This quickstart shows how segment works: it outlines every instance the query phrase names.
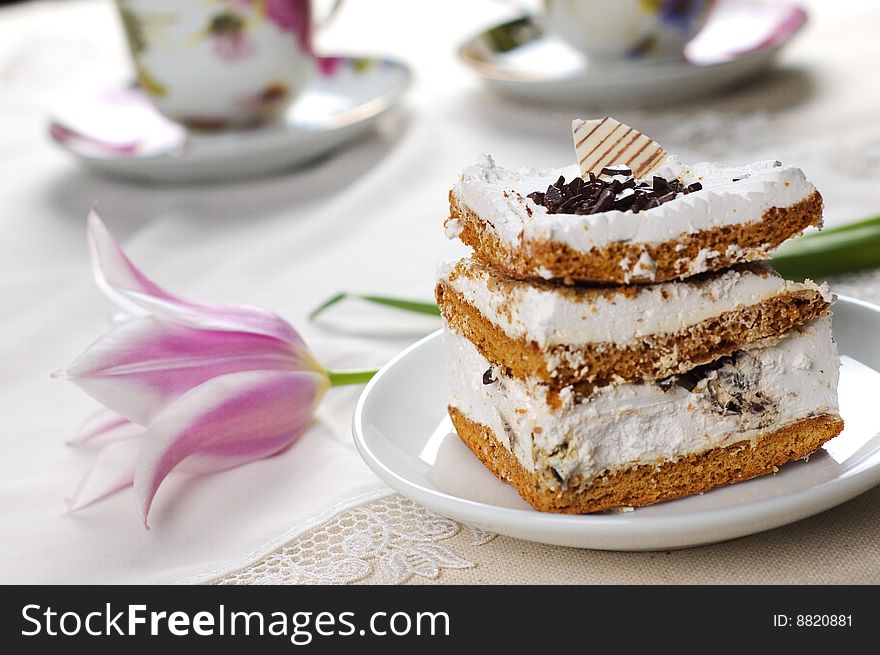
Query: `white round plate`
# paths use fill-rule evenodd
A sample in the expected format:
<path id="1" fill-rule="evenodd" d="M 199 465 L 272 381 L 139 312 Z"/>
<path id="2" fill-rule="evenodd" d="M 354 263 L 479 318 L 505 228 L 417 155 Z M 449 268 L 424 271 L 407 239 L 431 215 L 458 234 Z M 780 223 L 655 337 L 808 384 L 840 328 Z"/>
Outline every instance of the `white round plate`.
<path id="1" fill-rule="evenodd" d="M 484 31 L 461 46 L 458 53 L 461 59 L 478 72 L 489 86 L 508 95 L 537 101 L 577 103 L 593 107 L 625 107 L 680 102 L 716 92 L 767 70 L 780 50 L 798 33 L 808 19 L 805 10 L 794 4 L 764 0 L 720 0 L 706 26 L 688 45 L 681 60 L 632 59 L 613 65 L 592 62 L 556 37 L 545 34 L 536 17 L 522 17 Z"/>
<path id="2" fill-rule="evenodd" d="M 387 59 L 344 57 L 321 57 L 317 63 L 317 70 L 309 84 L 281 122 L 273 125 L 249 130 L 206 132 L 190 131 L 158 114 L 139 87 L 112 89 L 91 97 L 70 100 L 57 109 L 50 125 L 50 133 L 54 140 L 88 166 L 106 173 L 144 181 L 183 182 L 228 180 L 254 176 L 307 163 L 347 142 L 371 128 L 379 117 L 398 103 L 410 80 L 410 71 L 404 64 Z"/>
<path id="3" fill-rule="evenodd" d="M 496 479 L 457 437 L 446 414 L 447 397 L 443 343 L 439 331 L 408 348 L 386 365 L 367 385 L 358 403 L 352 422 L 356 445 L 366 462 L 381 479 L 404 495 L 441 514 L 503 535 L 550 544 L 608 550 L 664 550 L 718 542 L 781 526 L 831 508 L 880 483 L 880 413 L 877 409 L 880 387 L 880 307 L 841 297 L 834 307 L 833 328 L 843 361 L 839 389 L 841 413 L 846 423 L 844 431 L 805 461 L 792 462 L 780 468 L 779 473 L 712 490 L 703 494 L 627 511 L 587 515 L 546 514 L 533 510 L 509 486 Z"/>

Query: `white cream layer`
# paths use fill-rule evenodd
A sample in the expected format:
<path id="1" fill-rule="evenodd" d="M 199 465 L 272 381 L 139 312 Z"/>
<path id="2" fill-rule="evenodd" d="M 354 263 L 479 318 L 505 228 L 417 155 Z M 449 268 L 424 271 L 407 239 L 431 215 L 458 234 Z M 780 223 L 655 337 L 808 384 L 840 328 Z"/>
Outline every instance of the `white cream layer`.
<path id="1" fill-rule="evenodd" d="M 576 402 L 569 388 L 562 391 L 562 407 L 556 410 L 547 404 L 544 385 L 505 377 L 493 370 L 497 382 L 483 385 L 483 375 L 491 366 L 466 339 L 447 330 L 445 336 L 451 405 L 470 419 L 492 429 L 498 439 L 514 454 L 527 470 L 540 472 L 551 486 L 578 473 L 586 477 L 639 464 L 657 463 L 751 439 L 804 418 L 825 413 L 837 414 L 838 354 L 831 335 L 831 318 L 824 317 L 794 330 L 776 345 L 751 349 L 721 370 L 709 373 L 691 392 L 675 384 L 665 391 L 654 383 L 605 387 L 585 401 Z M 718 386 L 708 387 L 738 376 L 748 381 L 751 397 L 757 392 L 768 409 L 760 412 L 724 413 L 717 404 Z"/>
<path id="2" fill-rule="evenodd" d="M 491 322 L 498 326 L 511 338 L 535 341 L 541 348 L 558 345 L 578 346 L 587 343 L 608 343 L 624 345 L 651 335 L 674 333 L 721 314 L 757 304 L 780 293 L 816 289 L 831 303 L 832 295 L 826 284 L 818 286 L 809 281 L 802 283 L 786 281 L 768 266 L 764 276 L 747 269 L 733 269 L 718 273 L 697 284 L 677 281 L 640 286 L 635 296 L 583 294 L 585 301 L 572 297 L 572 289 L 556 290 L 513 281 L 504 287 L 511 292 L 503 292 L 492 283 L 492 274 L 482 265 L 472 260 L 463 260 L 464 274 L 452 275 L 456 262 L 445 263 L 440 266 L 439 277 Z"/>
<path id="3" fill-rule="evenodd" d="M 526 197 L 532 191 L 543 191 L 563 174 L 568 181 L 580 174 L 577 165 L 551 170 L 524 169 L 513 171 L 497 166 L 491 156 L 485 154 L 479 161 L 465 169 L 453 188 L 454 194 L 481 217 L 501 240 L 516 247 L 524 241 L 554 241 L 583 252 L 615 242 L 659 243 L 715 227 L 760 221 L 764 211 L 774 207 L 787 207 L 805 199 L 815 192 L 815 188 L 806 178 L 802 170 L 772 161 L 763 161 L 740 167 L 725 167 L 710 162 L 685 166 L 671 156 L 655 173 L 669 179 L 678 177 L 685 185 L 699 181 L 703 186 L 702 190 L 678 197 L 658 207 L 638 213 L 611 211 L 592 215 L 552 214 Z M 447 221 L 447 236 L 455 238 L 460 228 L 455 221 Z"/>

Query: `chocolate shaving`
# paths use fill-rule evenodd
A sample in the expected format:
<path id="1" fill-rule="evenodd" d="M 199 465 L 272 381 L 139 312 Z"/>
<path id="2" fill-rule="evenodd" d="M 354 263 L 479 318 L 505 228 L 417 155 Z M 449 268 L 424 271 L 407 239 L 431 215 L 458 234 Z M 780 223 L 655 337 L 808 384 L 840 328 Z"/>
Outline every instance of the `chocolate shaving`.
<path id="1" fill-rule="evenodd" d="M 628 166 L 619 164 L 617 165 L 607 166 L 601 169 L 601 174 L 604 175 L 614 176 L 618 175 L 627 176 L 632 176 L 632 169 Z"/>
<path id="2" fill-rule="evenodd" d="M 482 381 L 484 385 L 489 385 L 494 383 L 497 381 L 493 374 L 493 370 L 491 367 L 485 371 L 482 377 Z"/>
<path id="3" fill-rule="evenodd" d="M 735 360 L 733 356 L 725 356 L 713 362 L 695 367 L 686 372 L 657 380 L 657 384 L 663 391 L 667 391 L 674 386 L 681 387 L 688 391 L 692 391 L 701 380 L 709 375 L 710 372 L 718 370 L 725 366 L 732 364 Z"/>
<path id="4" fill-rule="evenodd" d="M 611 210 L 639 212 L 657 207 L 681 195 L 685 195 L 702 189 L 702 184 L 697 182 L 684 186 L 678 179 L 668 180 L 660 176 L 653 176 L 650 183 L 634 179 L 630 168 L 620 165 L 604 167 L 601 174 L 613 177 L 606 180 L 591 173 L 588 180 L 577 176 L 567 184 L 563 175 L 556 182 L 548 186 L 545 192 L 535 191 L 526 196 L 535 202 L 545 207 L 550 214 L 558 213 L 586 215 L 604 212 Z"/>

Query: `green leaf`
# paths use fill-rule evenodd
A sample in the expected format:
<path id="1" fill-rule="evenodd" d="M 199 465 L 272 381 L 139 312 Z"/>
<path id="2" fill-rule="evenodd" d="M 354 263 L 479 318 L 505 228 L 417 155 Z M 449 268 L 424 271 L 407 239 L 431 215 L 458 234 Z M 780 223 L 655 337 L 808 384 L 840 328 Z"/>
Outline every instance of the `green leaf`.
<path id="1" fill-rule="evenodd" d="M 364 295 L 358 297 L 363 300 L 373 303 L 392 307 L 400 310 L 436 316 L 440 316 L 440 311 L 438 306 L 434 303 L 389 297 L 373 296 Z"/>
<path id="2" fill-rule="evenodd" d="M 780 247 L 773 255 L 771 263 L 784 277 L 792 279 L 817 278 L 880 266 L 880 216 L 813 233 L 793 240 Z"/>
<path id="3" fill-rule="evenodd" d="M 348 294 L 341 292 L 329 298 L 310 312 L 308 316 L 309 320 L 313 320 L 325 311 L 348 297 Z"/>
<path id="4" fill-rule="evenodd" d="M 824 236 L 860 229 L 865 227 L 876 226 L 880 227 L 880 215 L 856 221 L 855 221 L 829 228 L 824 228 L 820 231 L 811 233 L 801 238 L 808 239 L 820 238 Z"/>
<path id="5" fill-rule="evenodd" d="M 439 307 L 434 303 L 392 297 L 354 294 L 345 292 L 340 292 L 323 302 L 309 314 L 309 319 L 313 320 L 333 306 L 347 299 L 356 299 L 375 304 L 391 307 L 399 310 L 436 316 L 440 315 Z"/>

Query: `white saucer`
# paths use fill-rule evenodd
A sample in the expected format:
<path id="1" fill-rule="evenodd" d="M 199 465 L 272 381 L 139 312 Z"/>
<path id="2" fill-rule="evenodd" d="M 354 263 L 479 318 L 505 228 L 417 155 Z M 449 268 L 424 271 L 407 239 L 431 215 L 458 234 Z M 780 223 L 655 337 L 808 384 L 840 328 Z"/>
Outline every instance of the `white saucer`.
<path id="1" fill-rule="evenodd" d="M 716 92 L 768 69 L 781 48 L 797 34 L 807 20 L 806 11 L 798 5 L 764 0 L 720 0 L 706 26 L 688 45 L 680 60 L 662 60 L 638 59 L 611 65 L 588 61 L 584 56 L 554 36 L 545 35 L 536 18 L 524 17 L 496 26 L 474 37 L 459 48 L 459 55 L 463 61 L 477 71 L 489 86 L 508 95 L 537 101 L 578 103 L 593 107 L 620 107 L 679 102 Z"/>
<path id="2" fill-rule="evenodd" d="M 232 132 L 191 132 L 161 116 L 138 87 L 110 90 L 98 96 L 69 101 L 56 111 L 49 130 L 55 141 L 87 165 L 103 172 L 140 180 L 169 182 L 212 181 L 249 177 L 306 163 L 328 152 L 370 129 L 378 118 L 398 102 L 409 83 L 411 75 L 405 64 L 385 59 L 344 57 L 324 57 L 319 60 L 318 71 L 282 121 L 272 126 Z"/>
<path id="3" fill-rule="evenodd" d="M 512 488 L 496 479 L 452 432 L 446 411 L 447 398 L 443 344 L 438 331 L 415 344 L 387 364 L 368 384 L 357 405 L 353 421 L 356 446 L 369 466 L 381 479 L 402 494 L 439 513 L 508 536 L 556 545 L 612 550 L 664 550 L 718 542 L 778 527 L 830 509 L 880 483 L 880 412 L 877 407 L 880 380 L 880 307 L 843 297 L 834 306 L 833 329 L 843 360 L 839 390 L 841 413 L 846 423 L 845 431 L 808 459 L 781 466 L 779 473 L 728 486 L 699 495 L 628 511 L 578 516 L 540 513 L 530 508 Z"/>

